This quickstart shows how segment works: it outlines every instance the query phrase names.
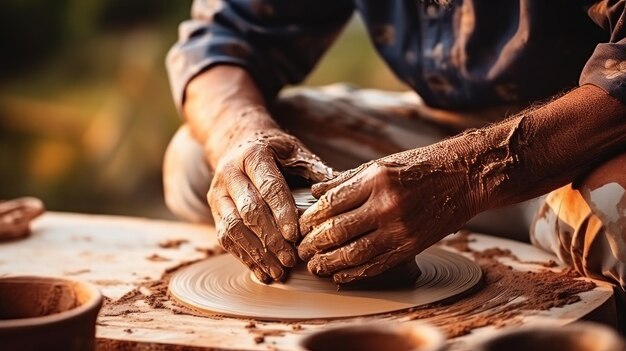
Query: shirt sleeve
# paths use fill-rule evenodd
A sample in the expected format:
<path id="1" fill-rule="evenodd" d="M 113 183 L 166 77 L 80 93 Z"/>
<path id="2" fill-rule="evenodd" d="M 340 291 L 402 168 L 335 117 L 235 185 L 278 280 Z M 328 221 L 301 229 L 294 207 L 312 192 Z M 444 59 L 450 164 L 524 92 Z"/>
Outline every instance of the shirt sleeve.
<path id="1" fill-rule="evenodd" d="M 596 85 L 626 105 L 626 22 L 625 6 L 626 0 L 602 0 L 595 2 L 587 8 L 587 12 L 592 20 L 610 33 L 610 38 L 608 42 L 597 45 L 591 57 L 586 64 L 580 77 L 579 85 L 590 84 Z"/>
<path id="2" fill-rule="evenodd" d="M 191 79 L 201 72 L 217 64 L 228 64 L 241 66 L 249 72 L 266 98 L 272 99 L 284 85 L 302 81 L 314 66 L 320 57 L 337 36 L 353 12 L 352 0 L 195 0 L 192 6 L 191 19 L 180 24 L 179 31 L 179 40 L 170 50 L 165 60 L 173 96 L 179 110 L 182 106 L 186 86 Z"/>

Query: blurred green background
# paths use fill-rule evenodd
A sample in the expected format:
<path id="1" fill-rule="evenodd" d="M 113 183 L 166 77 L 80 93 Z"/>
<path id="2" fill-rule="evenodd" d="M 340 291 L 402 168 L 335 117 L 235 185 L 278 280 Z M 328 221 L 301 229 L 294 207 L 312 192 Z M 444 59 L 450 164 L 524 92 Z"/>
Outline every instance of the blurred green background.
<path id="1" fill-rule="evenodd" d="M 170 46 L 176 41 L 177 24 L 188 17 L 191 1 L 139 0 L 5 0 L 0 15 L 0 182 L 0 200 L 29 195 L 41 197 L 50 210 L 133 215 L 166 218 L 172 218 L 162 202 L 161 169 L 162 156 L 169 140 L 180 123 L 172 102 L 164 66 L 164 57 Z M 359 20 L 353 20 L 307 81 L 306 85 L 322 85 L 338 82 L 350 82 L 360 86 L 394 90 L 406 90 L 392 75 L 373 51 Z"/>

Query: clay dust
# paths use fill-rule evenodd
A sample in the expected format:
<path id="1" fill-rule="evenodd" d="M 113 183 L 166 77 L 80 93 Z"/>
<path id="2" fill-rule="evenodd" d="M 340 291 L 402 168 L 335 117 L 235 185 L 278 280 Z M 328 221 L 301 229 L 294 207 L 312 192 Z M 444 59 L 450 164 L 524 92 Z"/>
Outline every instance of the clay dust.
<path id="1" fill-rule="evenodd" d="M 461 336 L 469 333 L 474 329 L 487 326 L 503 327 L 520 324 L 523 316 L 575 303 L 581 300 L 580 293 L 594 289 L 596 285 L 592 282 L 584 280 L 570 267 L 558 272 L 543 267 L 538 271 L 519 271 L 497 260 L 502 257 L 517 260 L 517 257 L 507 250 L 490 249 L 482 251 L 472 251 L 468 244 L 472 240 L 466 231 L 451 239 L 445 240 L 440 244 L 458 249 L 460 251 L 471 254 L 484 272 L 484 285 L 459 300 L 441 302 L 396 312 L 380 315 L 373 318 L 407 318 L 413 320 L 421 319 L 438 327 L 450 338 Z M 115 301 L 107 299 L 100 316 L 118 316 L 122 315 L 141 320 L 141 314 L 156 309 L 168 309 L 174 313 L 213 318 L 226 318 L 222 316 L 201 314 L 177 303 L 168 296 L 168 284 L 173 273 L 197 261 L 183 263 L 167 270 L 160 279 L 143 283 L 119 299 Z M 224 253 L 220 250 L 207 251 L 207 257 Z M 326 319 L 305 322 L 312 324 L 327 323 Z M 553 266 L 553 261 L 542 264 L 546 267 Z M 268 325 L 273 322 L 261 322 Z"/>

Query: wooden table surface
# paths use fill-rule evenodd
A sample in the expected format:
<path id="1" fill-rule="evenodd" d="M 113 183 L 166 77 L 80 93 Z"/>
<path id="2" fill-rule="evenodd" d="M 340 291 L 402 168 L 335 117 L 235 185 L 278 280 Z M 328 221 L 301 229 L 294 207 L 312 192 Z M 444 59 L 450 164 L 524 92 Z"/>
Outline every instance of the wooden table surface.
<path id="1" fill-rule="evenodd" d="M 159 280 L 168 269 L 206 257 L 204 250 L 217 247 L 214 227 L 164 221 L 125 217 L 87 215 L 49 212 L 34 223 L 32 235 L 27 239 L 0 244 L 0 276 L 15 275 L 45 275 L 70 277 L 97 284 L 107 299 L 115 300 L 150 281 Z M 107 315 L 101 314 L 98 321 L 97 334 L 100 349 L 202 349 L 206 348 L 263 350 L 274 349 L 293 349 L 303 335 L 328 325 L 339 325 L 358 321 L 383 318 L 404 321 L 408 318 L 401 313 L 391 316 L 332 321 L 327 323 L 301 323 L 297 325 L 273 322 L 255 322 L 252 329 L 249 320 L 224 317 L 206 317 L 181 314 L 177 309 L 163 308 L 152 308 L 137 300 L 138 308 Z M 552 323 L 566 324 L 588 315 L 600 307 L 614 309 L 612 285 L 599 282 L 595 289 L 580 294 L 581 301 L 570 305 L 545 311 L 523 311 L 523 322 L 528 324 L 548 321 Z M 509 249 L 524 261 L 548 261 L 556 257 L 526 244 L 472 233 L 471 249 L 481 250 L 493 247 Z M 455 340 L 454 347 L 458 349 L 475 339 L 484 337 L 495 331 L 495 326 L 487 326 Z M 507 262 L 515 269 L 536 271 L 538 265 L 515 262 Z M 169 240 L 185 240 L 179 247 L 161 247 Z"/>

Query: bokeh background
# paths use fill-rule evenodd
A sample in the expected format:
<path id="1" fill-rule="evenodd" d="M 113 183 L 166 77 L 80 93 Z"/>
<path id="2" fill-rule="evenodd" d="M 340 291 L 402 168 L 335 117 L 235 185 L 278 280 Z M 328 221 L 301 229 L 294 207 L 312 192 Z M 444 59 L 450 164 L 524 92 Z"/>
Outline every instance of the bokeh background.
<path id="1" fill-rule="evenodd" d="M 4 0 L 0 18 L 0 200 L 29 195 L 42 197 L 49 210 L 131 215 L 159 218 L 173 218 L 163 204 L 161 181 L 162 156 L 169 140 L 180 123 L 172 102 L 164 66 L 165 53 L 176 40 L 178 22 L 188 18 L 191 1 L 151 0 Z M 359 86 L 393 90 L 405 90 L 375 54 L 360 21 L 355 17 L 304 84 L 313 86 L 342 82 L 350 82 Z"/>

